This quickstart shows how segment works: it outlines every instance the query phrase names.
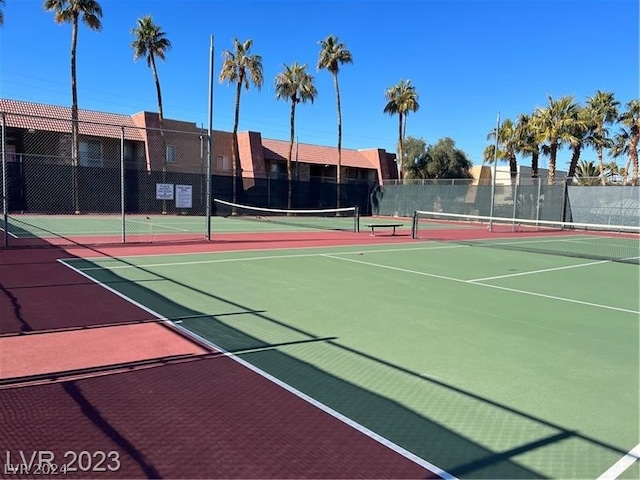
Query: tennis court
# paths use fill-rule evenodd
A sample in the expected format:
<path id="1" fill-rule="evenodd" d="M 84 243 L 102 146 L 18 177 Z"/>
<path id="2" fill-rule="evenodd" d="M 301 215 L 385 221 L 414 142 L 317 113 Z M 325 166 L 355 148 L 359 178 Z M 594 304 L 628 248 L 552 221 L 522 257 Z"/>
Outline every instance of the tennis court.
<path id="1" fill-rule="evenodd" d="M 224 204 L 219 203 L 217 216 L 208 218 L 204 215 L 174 215 L 148 214 L 144 215 L 116 214 L 51 215 L 41 214 L 12 214 L 7 217 L 7 226 L 0 229 L 7 231 L 10 242 L 21 244 L 30 244 L 42 241 L 57 245 L 114 243 L 129 242 L 154 242 L 203 240 L 208 232 L 221 233 L 240 233 L 315 231 L 344 231 L 357 232 L 359 228 L 359 217 L 356 207 L 333 209 L 285 211 L 272 209 L 253 209 L 245 207 L 231 208 Z"/>
<path id="2" fill-rule="evenodd" d="M 639 478 L 639 349 L 640 281 L 637 263 L 529 250 L 531 242 L 561 242 L 562 248 L 585 242 L 585 236 L 547 232 L 489 236 L 484 228 L 484 239 L 460 242 L 381 237 L 373 244 L 303 248 L 263 249 L 256 242 L 251 249 L 218 252 L 62 259 L 65 265 L 219 350 L 304 400 L 445 478 Z M 638 254 L 638 237 L 625 242 L 625 260 L 629 248 Z M 255 229 L 257 224 L 231 221 Z"/>

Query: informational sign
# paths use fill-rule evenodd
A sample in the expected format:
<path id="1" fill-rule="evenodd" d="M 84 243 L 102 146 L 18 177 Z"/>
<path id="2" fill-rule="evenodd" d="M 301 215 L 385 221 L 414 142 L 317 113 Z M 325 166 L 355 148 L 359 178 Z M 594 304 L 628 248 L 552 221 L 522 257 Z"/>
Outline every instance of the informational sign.
<path id="1" fill-rule="evenodd" d="M 156 186 L 156 199 L 161 200 L 173 200 L 174 196 L 174 185 L 170 184 L 158 183 Z"/>
<path id="2" fill-rule="evenodd" d="M 192 208 L 192 194 L 193 190 L 192 185 L 176 185 L 176 208 Z"/>

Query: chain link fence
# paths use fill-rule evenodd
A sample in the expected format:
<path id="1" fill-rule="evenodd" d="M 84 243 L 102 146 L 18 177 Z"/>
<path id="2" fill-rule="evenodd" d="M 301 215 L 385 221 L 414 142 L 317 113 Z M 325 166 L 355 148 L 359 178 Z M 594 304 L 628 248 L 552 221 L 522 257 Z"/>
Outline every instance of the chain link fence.
<path id="1" fill-rule="evenodd" d="M 212 198 L 258 207 L 287 208 L 289 182 L 280 175 L 237 178 L 235 199 L 231 172 L 208 176 L 208 135 L 205 130 L 181 131 L 169 128 L 150 128 L 83 121 L 79 122 L 76 137 L 70 119 L 20 114 L 1 113 L 3 245 L 150 242 L 209 239 L 215 207 L 207 195 L 209 185 Z M 381 185 L 364 182 L 343 184 L 340 189 L 341 205 L 358 207 L 361 214 L 411 217 L 415 210 L 524 219 L 631 225 L 640 224 L 639 187 L 612 181 L 604 187 L 594 180 L 560 178 L 551 186 L 545 178 L 519 178 L 512 182 L 491 184 L 491 179 L 414 179 L 410 181 L 386 181 Z M 320 209 L 336 207 L 337 185 L 329 179 L 312 178 L 307 181 L 292 181 L 292 209 Z"/>
<path id="2" fill-rule="evenodd" d="M 47 243 L 60 244 L 86 244 L 144 241 L 203 240 L 207 234 L 206 181 L 207 133 L 153 129 L 80 121 L 75 133 L 70 119 L 55 118 L 4 113 L 2 117 L 2 149 L 4 244 L 11 245 Z"/>
<path id="3" fill-rule="evenodd" d="M 578 182 L 573 179 L 559 178 L 551 185 L 545 177 L 524 179 L 506 184 L 492 184 L 453 180 L 429 182 L 387 183 L 375 189 L 372 194 L 372 211 L 377 215 L 411 217 L 416 210 L 467 215 L 475 215 L 528 220 L 555 221 L 610 225 L 635 226 L 640 225 L 640 186 L 612 182 L 602 187 L 599 178 L 597 185 Z"/>

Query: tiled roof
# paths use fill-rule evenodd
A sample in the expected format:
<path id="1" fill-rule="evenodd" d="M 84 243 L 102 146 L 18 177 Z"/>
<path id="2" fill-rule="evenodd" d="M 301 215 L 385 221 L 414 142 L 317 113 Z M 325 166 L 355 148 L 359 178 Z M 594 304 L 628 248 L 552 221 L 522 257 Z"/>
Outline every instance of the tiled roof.
<path id="1" fill-rule="evenodd" d="M 293 146 L 292 160 L 296 158 L 296 148 L 297 148 L 297 160 L 304 163 L 321 164 L 331 164 L 335 165 L 337 162 L 337 147 L 322 146 L 300 143 Z M 286 141 L 263 138 L 262 141 L 265 159 L 286 161 L 288 157 L 290 142 Z M 370 169 L 377 169 L 378 165 L 357 150 L 343 148 L 341 152 L 341 162 L 343 166 Z"/>
<path id="2" fill-rule="evenodd" d="M 0 99 L 0 112 L 5 114 L 6 127 L 10 127 L 67 133 L 71 133 L 71 108 L 6 99 Z M 120 138 L 123 126 L 125 139 L 130 140 L 144 141 L 144 131 L 136 127 L 131 117 L 126 115 L 99 112 L 79 109 L 78 113 L 80 134 L 95 137 Z"/>

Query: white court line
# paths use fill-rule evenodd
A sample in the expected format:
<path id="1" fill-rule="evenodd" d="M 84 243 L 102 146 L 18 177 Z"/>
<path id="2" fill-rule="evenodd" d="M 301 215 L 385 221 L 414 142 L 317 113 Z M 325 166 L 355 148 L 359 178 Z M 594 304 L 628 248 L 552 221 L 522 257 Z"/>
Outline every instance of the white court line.
<path id="1" fill-rule="evenodd" d="M 147 222 L 136 220 L 130 219 L 126 219 L 126 222 L 135 223 L 147 226 L 159 227 L 164 228 L 176 230 L 184 232 L 190 232 L 190 230 L 180 228 L 171 226 L 165 225 L 161 223 L 155 223 L 152 221 Z M 201 232 L 193 232 L 197 234 Z M 163 233 L 161 232 L 153 232 L 156 233 Z M 131 233 L 134 234 L 138 234 L 136 233 Z"/>
<path id="2" fill-rule="evenodd" d="M 95 279 L 62 260 L 57 260 L 61 263 L 81 275 L 157 318 L 172 325 L 198 341 L 211 347 L 231 359 L 284 389 L 294 395 L 330 415 L 368 437 L 394 451 L 405 458 L 438 475 L 445 480 L 458 480 L 456 477 L 437 466 L 414 454 L 395 443 L 380 435 L 311 397 L 234 354 L 229 352 L 203 337 L 170 320 L 142 304 Z"/>
<path id="3" fill-rule="evenodd" d="M 73 267 L 78 271 L 106 270 L 149 268 L 173 266 L 192 265 L 246 261 L 291 258 L 318 257 L 324 257 L 337 259 L 372 266 L 444 280 L 481 286 L 489 288 L 500 289 L 517 293 L 590 306 L 605 309 L 629 313 L 640 314 L 637 311 L 561 297 L 487 284 L 480 283 L 479 280 L 467 280 L 424 272 L 412 270 L 342 257 L 345 255 L 359 253 L 355 251 L 353 252 L 338 252 L 334 254 L 322 253 L 283 255 L 266 256 L 243 258 L 220 259 L 199 261 L 177 262 L 140 265 L 122 265 L 98 267 L 79 268 Z M 382 251 L 398 251 L 398 249 L 390 249 Z M 420 250 L 418 247 L 412 250 Z M 429 248 L 424 248 L 424 250 L 429 250 Z M 368 253 L 371 251 L 364 251 Z"/>
<path id="4" fill-rule="evenodd" d="M 485 287 L 497 289 L 554 300 L 583 305 L 604 309 L 617 311 L 639 315 L 640 312 L 633 310 L 588 302 L 562 297 L 521 290 L 493 285 L 480 283 L 476 281 L 472 281 L 412 270 L 367 262 L 355 259 L 345 258 L 329 254 L 325 254 L 326 257 L 387 269 L 397 271 L 435 278 Z"/>
<path id="5" fill-rule="evenodd" d="M 191 265 L 223 263 L 275 259 L 300 258 L 311 257 L 322 257 L 328 255 L 325 253 L 310 253 L 306 254 L 292 254 L 250 257 L 241 257 L 205 260 L 148 264 L 138 264 L 134 265 L 128 264 L 122 265 L 79 268 L 80 271 L 103 270 L 112 270 L 134 268 L 142 268 Z M 463 245 L 453 245 L 449 246 L 419 247 L 409 248 L 389 249 L 367 250 L 357 250 L 345 252 L 338 252 L 332 254 L 334 255 L 354 255 L 360 253 L 381 253 L 401 251 L 410 251 L 429 250 L 453 248 L 461 248 L 466 247 Z M 190 253 L 185 255 L 201 255 L 238 253 L 226 251 L 220 252 Z M 144 258 L 155 256 L 165 257 L 174 255 L 161 254 L 155 255 L 144 256 Z M 104 260 L 103 258 L 86 258 L 87 261 L 99 261 Z M 65 260 L 77 261 L 77 258 L 70 258 Z M 108 259 L 109 263 L 115 259 Z M 127 257 L 130 258 L 141 258 L 143 257 Z M 116 261 L 122 262 L 125 260 L 117 260 Z M 309 247 L 302 247 L 306 250 Z M 356 248 L 359 246 L 355 246 L 351 248 Z M 262 252 L 265 250 L 256 250 Z"/>
<path id="6" fill-rule="evenodd" d="M 8 235 L 13 238 L 25 238 L 23 237 L 19 237 L 16 235 L 10 232 L 5 230 L 4 228 L 0 228 L 0 231 L 4 232 Z M 28 238 L 30 238 L 29 236 Z"/>
<path id="7" fill-rule="evenodd" d="M 636 462 L 640 460 L 640 444 L 637 444 L 634 448 L 621 458 L 613 465 L 609 469 L 599 476 L 597 480 L 612 480 L 616 479 L 624 472 Z"/>
<path id="8" fill-rule="evenodd" d="M 558 267 L 544 269 L 538 270 L 515 273 L 489 277 L 467 280 L 469 282 L 479 282 L 489 280 L 508 278 L 513 277 L 548 272 L 569 269 L 578 268 L 595 265 L 602 264 L 611 262 L 608 259 L 603 261 L 599 261 L 580 264 Z"/>

